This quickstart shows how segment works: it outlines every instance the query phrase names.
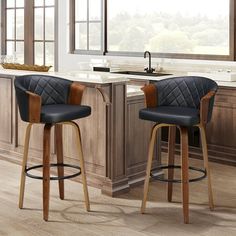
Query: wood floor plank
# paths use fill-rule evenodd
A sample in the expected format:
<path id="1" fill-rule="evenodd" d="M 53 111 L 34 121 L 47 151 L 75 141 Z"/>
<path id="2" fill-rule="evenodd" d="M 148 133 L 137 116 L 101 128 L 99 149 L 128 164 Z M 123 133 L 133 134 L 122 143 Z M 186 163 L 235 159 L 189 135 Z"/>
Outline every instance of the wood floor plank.
<path id="1" fill-rule="evenodd" d="M 69 180 L 64 182 L 67 192 L 66 199 L 63 201 L 59 199 L 57 181 L 52 181 L 50 197 L 50 215 L 49 222 L 44 222 L 42 218 L 42 200 L 41 198 L 42 190 L 40 181 L 27 178 L 24 206 L 23 210 L 18 209 L 19 179 L 21 170 L 19 165 L 6 162 L 0 156 L 0 235 L 3 236 L 68 236 L 112 236 L 146 236 L 162 235 L 169 236 L 187 235 L 214 236 L 230 236 L 236 235 L 236 174 L 235 167 L 211 163 L 212 175 L 212 184 L 215 195 L 215 211 L 210 211 L 208 207 L 208 194 L 206 180 L 196 183 L 190 184 L 190 206 L 191 224 L 185 226 L 182 221 L 181 186 L 174 184 L 172 204 L 166 200 L 166 184 L 154 181 L 150 183 L 149 196 L 145 215 L 140 214 L 140 206 L 143 190 L 143 185 L 134 188 L 128 193 L 122 195 L 116 198 L 112 198 L 101 194 L 100 190 L 89 187 L 89 191 L 91 207 L 91 212 L 87 212 L 84 207 L 83 185 Z M 190 164 L 198 167 L 203 166 L 203 161 L 190 159 Z M 176 165 L 181 160 L 176 155 Z M 177 170 L 174 177 L 180 176 Z"/>

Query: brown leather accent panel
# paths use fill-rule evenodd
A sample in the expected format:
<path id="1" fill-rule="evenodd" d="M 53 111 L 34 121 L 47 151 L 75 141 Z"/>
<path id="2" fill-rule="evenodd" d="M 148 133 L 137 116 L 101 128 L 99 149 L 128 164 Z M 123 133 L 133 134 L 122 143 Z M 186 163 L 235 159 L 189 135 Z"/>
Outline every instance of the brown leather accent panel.
<path id="1" fill-rule="evenodd" d="M 208 115 L 209 103 L 210 99 L 215 95 L 215 91 L 211 91 L 208 93 L 203 97 L 202 97 L 200 105 L 200 123 L 202 124 L 206 124 L 208 119 Z"/>
<path id="2" fill-rule="evenodd" d="M 148 84 L 150 85 L 146 85 L 146 86 L 141 88 L 141 90 L 143 90 L 145 95 L 146 105 L 147 108 L 152 108 L 157 107 L 158 103 L 157 102 L 157 89 L 155 85 L 153 84 Z"/>
<path id="3" fill-rule="evenodd" d="M 83 93 L 86 87 L 85 86 L 75 82 L 73 82 L 70 87 L 69 97 L 68 100 L 68 104 L 75 105 L 80 105 L 82 100 Z"/>
<path id="4" fill-rule="evenodd" d="M 26 92 L 29 96 L 29 122 L 34 123 L 40 123 L 41 106 L 41 97 L 38 95 L 34 93 L 28 91 Z"/>

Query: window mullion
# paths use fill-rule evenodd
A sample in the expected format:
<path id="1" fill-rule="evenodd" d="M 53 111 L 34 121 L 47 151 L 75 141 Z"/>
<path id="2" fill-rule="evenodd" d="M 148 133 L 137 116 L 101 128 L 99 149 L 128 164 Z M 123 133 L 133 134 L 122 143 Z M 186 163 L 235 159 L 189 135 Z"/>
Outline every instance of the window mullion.
<path id="1" fill-rule="evenodd" d="M 34 64 L 34 44 L 33 40 L 34 36 L 34 0 L 25 0 L 24 21 L 24 60 L 25 64 Z"/>
<path id="2" fill-rule="evenodd" d="M 6 54 L 6 0 L 2 0 L 1 5 L 1 9 L 3 9 L 2 11 L 1 20 L 3 27 L 1 33 L 1 54 L 4 55 Z"/>
<path id="3" fill-rule="evenodd" d="M 45 47 L 46 43 L 45 40 L 46 36 L 45 38 L 45 10 L 46 12 L 45 4 L 45 0 L 44 0 L 43 15 L 43 41 L 44 39 L 43 46 L 43 63 L 45 66 L 46 62 L 46 55 L 45 50 L 46 52 Z"/>
<path id="4" fill-rule="evenodd" d="M 102 39 L 103 41 L 101 45 L 103 46 L 103 54 L 105 55 L 107 51 L 107 18 L 108 20 L 107 15 L 107 0 L 103 0 L 103 11 L 104 11 L 102 15 L 102 22 L 103 20 L 102 25 L 103 25 L 102 32 Z"/>
<path id="5" fill-rule="evenodd" d="M 14 52 L 16 52 L 16 0 L 14 2 L 15 5 L 14 8 Z"/>
<path id="6" fill-rule="evenodd" d="M 87 0 L 87 49 L 88 51 L 90 47 L 89 46 L 89 12 L 90 14 L 89 9 L 89 0 Z"/>

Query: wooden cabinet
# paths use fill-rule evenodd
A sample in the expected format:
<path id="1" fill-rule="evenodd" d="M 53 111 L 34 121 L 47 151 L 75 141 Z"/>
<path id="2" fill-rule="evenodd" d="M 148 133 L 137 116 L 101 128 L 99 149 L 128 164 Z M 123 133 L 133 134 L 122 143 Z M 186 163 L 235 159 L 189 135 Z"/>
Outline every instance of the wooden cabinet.
<path id="1" fill-rule="evenodd" d="M 83 149 L 88 180 L 90 185 L 100 188 L 102 192 L 113 196 L 124 191 L 128 191 L 133 183 L 142 183 L 145 173 L 148 145 L 151 127 L 150 123 L 139 120 L 138 115 L 138 111 L 144 104 L 144 100 L 143 96 L 127 101 L 126 92 L 126 84 L 125 82 L 100 85 L 85 83 L 87 88 L 84 94 L 82 103 L 91 106 L 92 110 L 91 116 L 75 121 L 79 124 L 81 131 Z M 25 132 L 27 124 L 21 120 L 15 100 L 15 94 L 13 84 L 14 76 L 0 79 L 2 91 L 0 95 L 0 120 L 2 125 L 2 129 L 0 133 L 0 154 L 7 160 L 21 163 L 23 151 Z M 29 165 L 42 164 L 43 134 L 43 124 L 34 124 L 32 128 L 30 143 L 29 158 Z M 63 145 L 65 162 L 73 164 L 79 164 L 78 155 L 75 140 L 75 134 L 72 127 L 64 125 L 63 128 Z M 52 128 L 51 139 L 51 163 L 56 161 L 55 151 L 54 130 Z"/>
<path id="2" fill-rule="evenodd" d="M 0 136 L 0 142 L 4 144 L 12 144 L 13 142 L 13 116 L 14 104 L 14 100 L 12 86 L 12 80 L 7 78 L 0 78 L 0 86 L 1 90 L 0 97 L 0 131 L 1 129 Z"/>
<path id="3" fill-rule="evenodd" d="M 43 134 L 43 130 L 44 126 L 41 124 L 34 124 L 32 127 L 30 141 L 30 145 L 29 147 L 31 151 L 40 152 L 43 150 L 43 138 L 42 140 Z M 24 141 L 25 136 L 25 132 L 27 125 L 27 123 L 22 121 L 20 117 L 20 114 L 17 114 L 17 141 L 16 145 L 19 150 L 19 151 L 23 153 Z M 52 142 L 53 140 L 53 135 L 54 133 L 52 128 L 51 139 Z M 53 148 L 53 146 L 52 144 L 51 147 L 51 148 Z M 53 153 L 53 149 L 52 150 Z"/>
<path id="4" fill-rule="evenodd" d="M 128 97 L 127 102 L 127 108 L 126 139 L 126 146 L 127 174 L 130 178 L 130 182 L 135 183 L 135 178 L 140 177 L 138 178 L 145 176 L 146 167 L 146 163 L 148 155 L 148 148 L 151 135 L 151 131 L 154 124 L 153 122 L 143 120 L 139 119 L 139 110 L 145 107 L 144 96 L 140 95 L 138 96 Z M 153 161 L 153 167 L 157 166 L 160 162 L 161 149 L 160 148 L 161 132 L 159 132 L 157 136 Z"/>
<path id="5" fill-rule="evenodd" d="M 76 121 L 79 125 L 81 130 L 82 140 L 83 149 L 87 168 L 89 172 L 96 174 L 97 173 L 104 176 L 105 174 L 105 165 L 106 157 L 105 159 L 106 151 L 106 106 L 100 93 L 93 88 L 88 87 L 85 91 L 82 103 L 91 106 L 92 110 L 92 114 L 88 117 Z M 74 129 L 70 126 L 64 126 L 63 130 L 64 136 L 63 134 L 64 153 L 65 157 L 78 161 L 78 157 L 77 148 L 75 144 L 75 133 Z"/>
<path id="6" fill-rule="evenodd" d="M 236 165 L 236 88 L 220 87 L 217 92 L 215 97 L 215 101 L 211 120 L 207 126 L 207 137 L 209 157 L 210 160 L 220 163 L 232 165 Z M 192 138 L 189 149 L 191 157 L 196 158 L 202 159 L 202 151 L 200 146 L 199 146 L 201 142 L 198 142 L 200 136 L 194 128 L 194 134 Z M 166 152 L 167 150 L 167 143 L 162 141 L 162 150 Z M 177 143 L 176 147 L 178 148 L 176 150 L 179 154 L 179 146 Z M 193 142 L 194 138 L 197 141 Z M 196 143 L 191 146 L 191 144 Z"/>
<path id="7" fill-rule="evenodd" d="M 213 111 L 212 118 L 211 122 L 207 125 L 207 135 L 210 159 L 218 162 L 232 165 L 236 165 L 236 88 L 220 87 L 216 95 L 215 100 L 215 105 Z"/>

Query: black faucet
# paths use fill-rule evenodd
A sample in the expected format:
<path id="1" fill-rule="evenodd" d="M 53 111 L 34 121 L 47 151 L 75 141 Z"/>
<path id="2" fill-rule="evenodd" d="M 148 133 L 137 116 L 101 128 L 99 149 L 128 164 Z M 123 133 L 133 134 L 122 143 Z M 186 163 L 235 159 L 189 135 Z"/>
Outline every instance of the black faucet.
<path id="1" fill-rule="evenodd" d="M 152 68 L 151 67 L 151 53 L 149 51 L 145 51 L 144 54 L 144 58 L 146 58 L 146 54 L 148 54 L 149 58 L 149 67 L 145 68 L 144 70 L 148 73 L 152 73 L 156 70 Z"/>

